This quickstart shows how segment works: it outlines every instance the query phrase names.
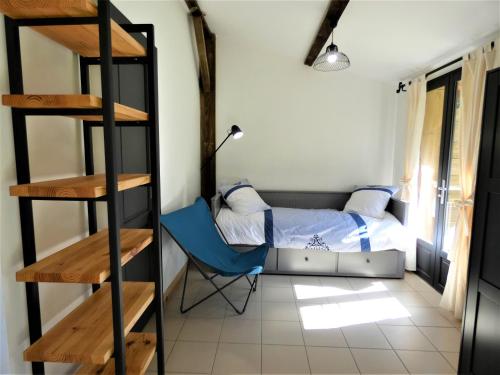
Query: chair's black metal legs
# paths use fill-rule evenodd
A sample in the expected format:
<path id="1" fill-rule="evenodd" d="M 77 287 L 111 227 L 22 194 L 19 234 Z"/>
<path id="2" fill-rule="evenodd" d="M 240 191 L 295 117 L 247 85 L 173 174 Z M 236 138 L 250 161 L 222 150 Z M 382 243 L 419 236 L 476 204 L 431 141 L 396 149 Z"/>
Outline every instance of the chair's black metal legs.
<path id="1" fill-rule="evenodd" d="M 181 313 L 185 313 L 192 309 L 216 294 L 219 292 L 229 305 L 233 308 L 236 313 L 240 315 L 244 313 L 246 309 L 251 293 L 256 291 L 258 278 L 258 275 L 255 275 L 254 280 L 250 281 L 248 275 L 241 275 L 237 277 L 220 287 L 212 280 L 216 277 L 220 275 L 216 274 L 210 277 L 194 262 L 193 262 L 205 279 L 211 283 L 216 290 L 203 298 L 194 303 L 190 306 L 184 309 L 184 303 L 185 295 L 188 279 L 189 269 L 189 265 L 192 261 L 188 261 L 188 265 L 186 269 L 180 308 Z M 224 293 L 223 290 L 237 281 L 243 277 L 246 278 L 250 284 L 250 288 L 243 307 L 244 308 L 240 309 L 236 308 L 235 306 Z"/>

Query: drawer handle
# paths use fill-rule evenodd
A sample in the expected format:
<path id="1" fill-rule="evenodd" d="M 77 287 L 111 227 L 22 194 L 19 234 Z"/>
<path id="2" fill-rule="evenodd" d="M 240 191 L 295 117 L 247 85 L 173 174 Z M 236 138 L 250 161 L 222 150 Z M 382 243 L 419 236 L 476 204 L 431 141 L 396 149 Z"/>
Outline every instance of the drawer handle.
<path id="1" fill-rule="evenodd" d="M 370 263 L 370 259 L 367 258 L 366 261 L 366 263 Z"/>
<path id="2" fill-rule="evenodd" d="M 305 261 L 308 261 L 309 260 L 308 257 L 305 257 Z"/>

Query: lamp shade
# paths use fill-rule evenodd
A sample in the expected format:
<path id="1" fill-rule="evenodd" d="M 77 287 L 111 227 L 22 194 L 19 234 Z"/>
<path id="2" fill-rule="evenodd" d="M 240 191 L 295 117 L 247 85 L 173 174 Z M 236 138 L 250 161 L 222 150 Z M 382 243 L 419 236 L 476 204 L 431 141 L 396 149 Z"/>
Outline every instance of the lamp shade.
<path id="1" fill-rule="evenodd" d="M 230 132 L 234 139 L 238 139 L 241 138 L 244 134 L 242 130 L 236 125 L 232 125 Z"/>
<path id="2" fill-rule="evenodd" d="M 350 62 L 348 57 L 344 53 L 340 52 L 335 44 L 331 43 L 326 49 L 326 52 L 318 56 L 313 65 L 313 68 L 318 71 L 328 72 L 329 71 L 336 71 L 345 69 L 350 66 Z"/>

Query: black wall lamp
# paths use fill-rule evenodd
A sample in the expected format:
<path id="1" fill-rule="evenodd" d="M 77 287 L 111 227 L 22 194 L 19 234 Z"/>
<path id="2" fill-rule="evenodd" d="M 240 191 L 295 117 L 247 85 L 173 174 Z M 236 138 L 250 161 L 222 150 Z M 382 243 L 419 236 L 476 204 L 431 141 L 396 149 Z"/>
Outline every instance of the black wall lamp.
<path id="1" fill-rule="evenodd" d="M 222 142 L 205 162 L 202 166 L 201 169 L 202 170 L 207 166 L 205 165 L 209 164 L 214 157 L 217 152 L 223 145 L 231 136 L 236 140 L 236 139 L 240 139 L 244 134 L 240 127 L 237 125 L 232 125 L 228 132 L 227 136 L 226 137 Z"/>

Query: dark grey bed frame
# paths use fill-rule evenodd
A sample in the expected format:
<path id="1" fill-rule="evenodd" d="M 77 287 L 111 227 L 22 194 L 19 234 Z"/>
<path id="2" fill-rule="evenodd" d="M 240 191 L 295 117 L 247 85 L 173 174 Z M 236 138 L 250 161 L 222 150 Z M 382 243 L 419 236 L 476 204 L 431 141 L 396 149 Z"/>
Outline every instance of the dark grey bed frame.
<path id="1" fill-rule="evenodd" d="M 264 273 L 271 274 L 310 275 L 343 276 L 399 278 L 404 278 L 405 253 L 397 249 L 373 252 L 345 253 L 298 249 L 270 248 L 267 259 Z M 272 207 L 280 207 L 314 209 L 322 209 L 326 208 L 342 210 L 352 193 L 346 192 L 302 192 L 280 191 L 257 191 L 263 200 Z M 386 210 L 395 216 L 404 226 L 407 222 L 407 204 L 392 197 Z M 220 194 L 216 194 L 212 199 L 211 205 L 214 218 L 218 215 L 221 208 L 225 204 Z M 243 251 L 251 246 L 242 244 L 232 246 Z"/>

